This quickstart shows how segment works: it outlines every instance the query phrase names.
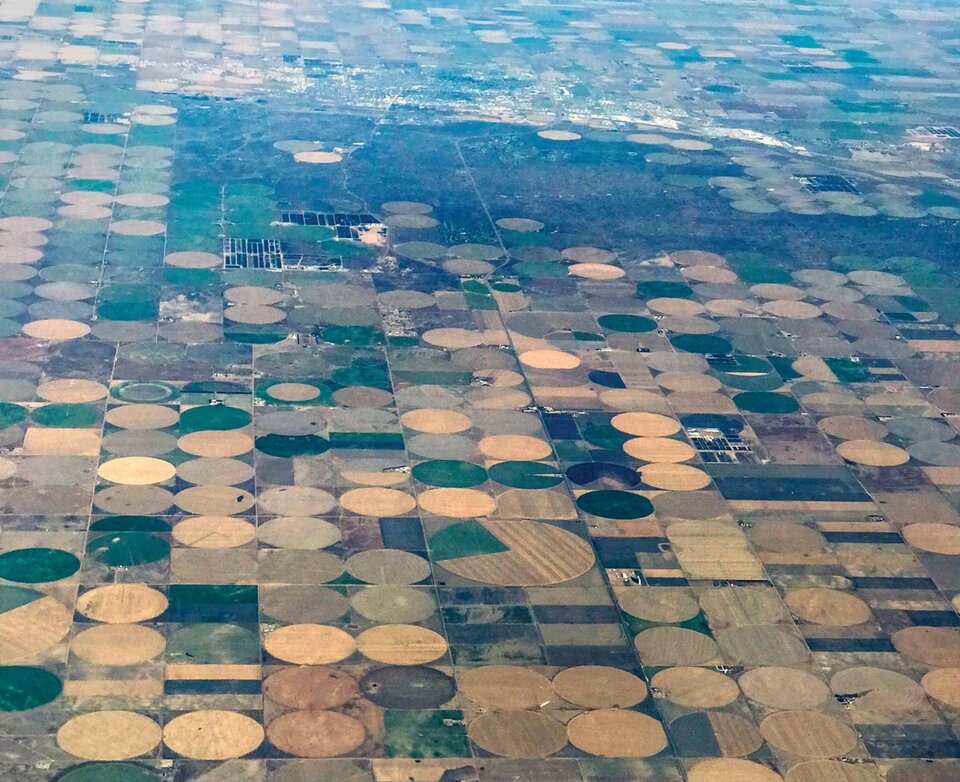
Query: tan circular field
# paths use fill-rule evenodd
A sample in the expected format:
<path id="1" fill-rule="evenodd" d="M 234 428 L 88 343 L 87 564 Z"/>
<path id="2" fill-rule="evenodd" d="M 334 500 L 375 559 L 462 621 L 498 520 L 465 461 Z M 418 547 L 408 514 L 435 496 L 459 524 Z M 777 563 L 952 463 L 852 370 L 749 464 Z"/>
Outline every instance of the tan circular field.
<path id="1" fill-rule="evenodd" d="M 354 489 L 346 492 L 339 498 L 340 506 L 350 512 L 361 516 L 384 517 L 400 516 L 413 510 L 417 505 L 416 499 L 411 495 L 396 489 L 375 487 Z"/>
<path id="2" fill-rule="evenodd" d="M 219 549 L 224 548 L 232 548 L 245 545 L 256 539 L 256 527 L 246 520 L 227 516 L 198 516 L 181 520 L 174 527 L 172 533 L 174 540 L 181 544 L 189 547 Z"/>
<path id="3" fill-rule="evenodd" d="M 402 624 L 389 624 L 370 628 L 359 635 L 357 639 L 357 647 L 363 655 L 374 661 L 392 665 L 420 665 L 432 662 L 444 656 L 447 651 L 447 642 L 441 635 L 424 627 Z"/>
<path id="4" fill-rule="evenodd" d="M 625 276 L 626 272 L 621 268 L 611 265 L 607 265 L 599 263 L 577 263 L 568 267 L 569 273 L 574 276 L 598 281 L 619 279 Z"/>
<path id="5" fill-rule="evenodd" d="M 164 259 L 164 263 L 178 268 L 199 269 L 217 268 L 223 264 L 223 258 L 212 253 L 196 251 L 184 251 L 167 254 Z"/>
<path id="6" fill-rule="evenodd" d="M 521 460 L 534 460 L 548 458 L 552 453 L 552 448 L 549 442 L 532 436 L 503 434 L 485 437 L 479 441 L 478 447 L 481 453 L 488 458 L 498 461 Z"/>
<path id="7" fill-rule="evenodd" d="M 880 467 L 898 466 L 909 461 L 910 455 L 903 449 L 893 445 L 872 440 L 849 440 L 839 444 L 836 449 L 838 454 L 848 461 L 867 466 Z"/>
<path id="8" fill-rule="evenodd" d="M 960 708 L 960 666 L 951 668 L 941 668 L 933 670 L 923 676 L 921 684 L 926 693 L 931 697 L 954 708 Z"/>
<path id="9" fill-rule="evenodd" d="M 445 488 L 438 488 L 424 491 L 419 494 L 418 500 L 420 508 L 430 514 L 453 518 L 474 518 L 488 516 L 496 510 L 497 504 L 494 498 L 484 492 L 473 489 Z"/>
<path id="10" fill-rule="evenodd" d="M 304 402 L 311 401 L 320 396 L 320 389 L 313 385 L 301 383 L 276 383 L 271 385 L 266 389 L 266 393 L 274 399 L 282 401 L 293 402 Z"/>
<path id="11" fill-rule="evenodd" d="M 176 467 L 169 462 L 157 458 L 156 457 L 124 457 L 107 461 L 100 466 L 97 473 L 100 478 L 117 484 L 130 485 L 144 485 L 161 483 L 172 480 L 176 474 Z"/>
<path id="12" fill-rule="evenodd" d="M 293 157 L 298 162 L 312 164 L 334 164 L 342 162 L 343 158 L 339 153 L 335 152 L 314 150 L 316 151 L 302 151 L 294 153 Z"/>
<path id="13" fill-rule="evenodd" d="M 427 344 L 454 350 L 478 346 L 485 343 L 485 337 L 482 332 L 459 328 L 440 328 L 428 330 L 422 334 L 423 341 Z"/>
<path id="14" fill-rule="evenodd" d="M 663 437 L 638 437 L 625 442 L 622 449 L 630 456 L 639 460 L 656 463 L 677 463 L 687 461 L 694 458 L 697 453 L 693 447 L 685 442 Z"/>
<path id="15" fill-rule="evenodd" d="M 762 308 L 765 312 L 779 318 L 784 318 L 796 320 L 805 320 L 819 317 L 822 313 L 821 308 L 813 304 L 801 301 L 789 300 L 773 300 L 764 304 Z"/>
<path id="16" fill-rule="evenodd" d="M 216 760 L 221 761 L 244 756 L 258 748 L 264 739 L 264 732 L 259 722 L 238 712 L 219 710 L 203 710 L 186 713 L 175 717 L 166 724 L 163 730 L 163 740 L 166 746 L 181 756 L 199 760 Z"/>
<path id="17" fill-rule="evenodd" d="M 737 758 L 717 758 L 699 761 L 691 767 L 688 777 L 689 782 L 783 782 L 783 778 L 778 774 L 766 766 L 750 761 Z"/>
<path id="18" fill-rule="evenodd" d="M 166 647 L 164 637 L 154 629 L 136 624 L 100 624 L 82 631 L 74 636 L 70 645 L 70 654 L 88 664 L 102 666 L 130 666 L 145 663 L 161 655 Z"/>
<path id="19" fill-rule="evenodd" d="M 131 404 L 114 407 L 108 410 L 104 419 L 109 423 L 120 428 L 136 430 L 161 429 L 171 426 L 179 420 L 179 413 L 175 408 L 153 404 Z"/>
<path id="20" fill-rule="evenodd" d="M 542 130 L 537 132 L 538 136 L 544 139 L 554 141 L 573 141 L 581 139 L 581 135 L 573 131 L 557 130 Z"/>
<path id="21" fill-rule="evenodd" d="M 94 621 L 115 624 L 132 623 L 147 621 L 160 615 L 166 610 L 168 603 L 167 598 L 159 591 L 143 584 L 121 582 L 95 588 L 80 595 L 76 603 L 77 612 Z"/>
<path id="22" fill-rule="evenodd" d="M 72 718 L 62 725 L 56 735 L 57 744 L 65 753 L 87 760 L 110 761 L 124 760 L 147 754 L 159 745 L 162 734 L 160 726 L 149 717 L 130 711 L 106 710 L 85 713 Z"/>
<path id="23" fill-rule="evenodd" d="M 525 351 L 519 355 L 520 362 L 526 366 L 536 369 L 549 369 L 554 370 L 573 369 L 581 365 L 581 361 L 577 356 L 562 351 L 545 349 Z"/>
<path id="24" fill-rule="evenodd" d="M 619 709 L 602 709 L 579 714 L 567 724 L 567 736 L 571 744 L 587 753 L 603 757 L 652 757 L 667 747 L 667 739 L 661 723 L 651 717 L 638 712 Z"/>
<path id="25" fill-rule="evenodd" d="M 711 479 L 708 474 L 696 467 L 690 465 L 670 463 L 654 463 L 643 466 L 639 471 L 643 482 L 649 486 L 660 489 L 672 491 L 690 491 L 703 489 L 711 484 Z"/>
<path id="26" fill-rule="evenodd" d="M 683 316 L 685 317 L 701 315 L 706 311 L 703 305 L 690 299 L 674 298 L 665 297 L 661 298 L 650 299 L 647 303 L 648 308 L 653 312 L 670 316 Z"/>
<path id="27" fill-rule="evenodd" d="M 424 408 L 426 409 L 411 410 L 400 417 L 401 424 L 410 429 L 420 432 L 438 434 L 446 434 L 462 432 L 468 430 L 472 427 L 472 422 L 469 416 L 453 410 L 438 408 Z"/>
<path id="28" fill-rule="evenodd" d="M 883 668 L 866 666 L 855 666 L 838 672 L 831 677 L 830 685 L 835 694 L 860 693 L 852 708 L 859 714 L 870 712 L 887 716 L 909 712 L 922 706 L 925 700 L 925 693 L 922 687 L 913 679 L 901 673 Z"/>
<path id="29" fill-rule="evenodd" d="M 617 414 L 611 420 L 611 425 L 619 431 L 638 437 L 666 437 L 677 433 L 681 427 L 680 422 L 671 417 L 654 413 L 632 412 Z"/>
<path id="30" fill-rule="evenodd" d="M 803 290 L 797 287 L 783 284 L 769 283 L 761 283 L 750 287 L 750 291 L 756 297 L 772 301 L 781 300 L 801 301 L 805 295 Z"/>
<path id="31" fill-rule="evenodd" d="M 215 457 L 226 458 L 238 456 L 252 450 L 254 443 L 253 438 L 244 432 L 237 430 L 222 431 L 218 430 L 201 430 L 184 435 L 178 439 L 177 444 L 182 451 L 199 457 Z"/>
<path id="32" fill-rule="evenodd" d="M 901 532 L 906 542 L 916 548 L 933 553 L 953 556 L 960 555 L 960 527 L 951 524 L 932 522 L 918 522 L 904 527 Z"/>
<path id="33" fill-rule="evenodd" d="M 721 284 L 734 282 L 738 279 L 736 274 L 728 268 L 722 266 L 700 265 L 682 268 L 681 273 L 685 278 L 696 282 L 715 283 Z"/>
<path id="34" fill-rule="evenodd" d="M 227 516 L 247 511 L 257 503 L 254 496 L 248 492 L 229 486 L 218 486 L 206 485 L 190 487 L 179 492 L 172 498 L 177 507 L 189 514 L 198 515 Z M 158 505 L 163 501 L 159 496 L 156 501 Z M 139 508 L 139 512 L 146 512 Z"/>
<path id="35" fill-rule="evenodd" d="M 23 333 L 36 339 L 50 341 L 66 341 L 81 338 L 90 333 L 90 327 L 86 324 L 75 320 L 59 319 L 43 319 L 26 323 L 22 329 Z"/>
<path id="36" fill-rule="evenodd" d="M 303 665 L 321 665 L 334 663 L 349 657 L 356 650 L 356 642 L 347 632 L 331 626 L 312 624 L 296 624 L 282 627 L 267 634 L 264 643 L 265 650 L 274 657 L 285 662 Z"/>

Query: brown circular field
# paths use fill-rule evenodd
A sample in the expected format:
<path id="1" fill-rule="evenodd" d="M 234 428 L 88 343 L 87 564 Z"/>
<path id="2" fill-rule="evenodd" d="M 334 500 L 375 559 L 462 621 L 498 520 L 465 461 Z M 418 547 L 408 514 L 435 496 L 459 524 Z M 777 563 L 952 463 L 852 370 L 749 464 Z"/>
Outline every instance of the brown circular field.
<path id="1" fill-rule="evenodd" d="M 617 600 L 623 611 L 638 618 L 657 623 L 679 623 L 694 618 L 700 611 L 700 606 L 687 590 L 681 588 L 637 586 L 614 590 Z"/>
<path id="2" fill-rule="evenodd" d="M 872 615 L 866 603 L 855 595 L 837 590 L 825 588 L 810 588 L 790 591 L 785 598 L 785 603 L 797 617 L 813 624 L 835 626 L 854 626 L 869 621 Z"/>
<path id="3" fill-rule="evenodd" d="M 298 757 L 325 758 L 348 754 L 359 748 L 366 739 L 366 731 L 362 723 L 352 717 L 337 712 L 311 710 L 290 712 L 272 721 L 267 728 L 266 735 L 269 742 L 282 751 Z"/>
<path id="4" fill-rule="evenodd" d="M 372 549 L 352 555 L 346 562 L 346 572 L 359 581 L 377 585 L 408 585 L 420 582 L 429 577 L 431 573 L 430 564 L 426 559 L 410 552 L 392 549 Z"/>
<path id="5" fill-rule="evenodd" d="M 807 647 L 801 639 L 775 626 L 749 625 L 722 630 L 717 633 L 717 640 L 727 662 L 749 666 L 782 666 L 787 667 L 798 664 L 808 658 L 809 654 Z"/>
<path id="6" fill-rule="evenodd" d="M 663 670 L 654 675 L 650 684 L 671 702 L 687 708 L 698 709 L 720 708 L 734 702 L 739 694 L 737 682 L 721 673 L 708 668 L 681 666 Z"/>
<path id="7" fill-rule="evenodd" d="M 182 462 L 177 468 L 177 474 L 182 480 L 195 484 L 238 485 L 251 480 L 254 476 L 254 467 L 243 460 L 218 457 L 202 457 Z"/>
<path id="8" fill-rule="evenodd" d="M 827 434 L 842 440 L 857 440 L 880 441 L 888 434 L 887 429 L 882 423 L 857 416 L 831 416 L 820 420 L 817 425 Z"/>
<path id="9" fill-rule="evenodd" d="M 778 710 L 801 709 L 815 709 L 822 705 L 831 695 L 830 689 L 824 681 L 819 677 L 799 669 L 773 666 L 755 668 L 744 673 L 739 680 L 740 687 L 748 698 L 769 708 Z"/>
<path id="10" fill-rule="evenodd" d="M 913 660 L 935 667 L 960 667 L 960 631 L 955 628 L 941 627 L 914 626 L 897 631 L 891 639 L 897 651 Z"/>
<path id="11" fill-rule="evenodd" d="M 815 711 L 796 710 L 778 712 L 767 717 L 760 723 L 760 731 L 765 740 L 773 747 L 796 756 L 811 758 L 827 758 L 845 755 L 855 749 L 859 742 L 857 734 L 849 724 L 831 716 Z"/>
<path id="12" fill-rule="evenodd" d="M 826 540 L 822 534 L 817 530 L 799 523 L 784 521 L 771 520 L 755 522 L 747 531 L 747 537 L 756 545 L 769 551 L 798 554 L 811 554 L 825 549 L 827 545 Z"/>
<path id="13" fill-rule="evenodd" d="M 657 627 L 641 631 L 633 641 L 644 667 L 689 665 L 700 665 L 708 663 L 718 656 L 719 651 L 716 643 L 707 635 L 683 628 L 673 627 Z"/>
<path id="14" fill-rule="evenodd" d="M 567 744 L 567 733 L 563 724 L 542 713 L 529 711 L 491 711 L 483 714 L 472 721 L 468 727 L 468 736 L 479 747 L 492 754 L 510 758 L 542 758 L 554 754 Z"/>
<path id="15" fill-rule="evenodd" d="M 895 715 L 905 713 L 922 706 L 925 701 L 924 689 L 913 679 L 901 673 L 877 667 L 859 666 L 845 669 L 833 675 L 829 683 L 835 694 L 856 693 L 860 694 L 853 706 L 856 713 L 871 712 L 895 719 Z"/>
<path id="16" fill-rule="evenodd" d="M 459 677 L 458 687 L 461 695 L 484 709 L 505 709 L 509 710 L 534 709 L 554 696 L 554 689 L 549 679 L 534 670 L 515 665 L 492 665 L 469 670 Z"/>
<path id="17" fill-rule="evenodd" d="M 559 695 L 571 703 L 592 709 L 615 708 L 628 708 L 644 701 L 647 695 L 647 688 L 643 680 L 632 674 L 617 668 L 595 665 L 583 665 L 561 671 L 553 678 L 553 685 Z"/>

